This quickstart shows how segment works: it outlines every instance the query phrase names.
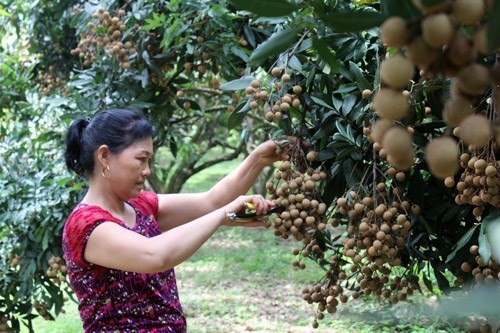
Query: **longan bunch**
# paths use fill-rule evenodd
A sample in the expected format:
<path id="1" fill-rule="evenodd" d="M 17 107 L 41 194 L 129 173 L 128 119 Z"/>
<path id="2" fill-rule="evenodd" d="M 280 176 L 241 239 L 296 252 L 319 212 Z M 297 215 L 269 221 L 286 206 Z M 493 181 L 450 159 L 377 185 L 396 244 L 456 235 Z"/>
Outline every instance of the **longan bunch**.
<path id="1" fill-rule="evenodd" d="M 97 42 L 97 36 L 92 32 L 83 32 L 81 38 L 80 42 L 76 48 L 71 50 L 70 53 L 73 56 L 79 57 L 83 62 L 83 66 L 88 67 L 98 59 L 96 57 L 97 51 L 94 46 Z"/>
<path id="2" fill-rule="evenodd" d="M 320 202 L 319 195 L 317 187 L 327 176 L 326 172 L 310 167 L 304 173 L 294 170 L 294 165 L 289 161 L 284 161 L 278 165 L 278 172 L 275 174 L 276 184 L 270 180 L 266 184 L 267 192 L 272 195 L 272 199 L 277 205 L 285 208 L 285 210 L 273 219 L 273 225 L 275 229 L 275 235 L 286 239 L 291 236 L 298 241 L 302 241 L 306 244 L 311 241 L 315 230 L 323 231 L 326 227 L 324 216 L 327 208 L 325 203 Z"/>
<path id="3" fill-rule="evenodd" d="M 359 272 L 354 273 L 346 271 L 345 266 L 346 262 L 338 255 L 333 255 L 330 259 L 330 267 L 323 280 L 309 287 L 302 290 L 302 298 L 310 304 L 317 304 L 317 313 L 312 325 L 314 329 L 319 326 L 318 321 L 324 318 L 324 312 L 335 313 L 339 305 L 347 303 L 350 300 L 358 299 L 362 294 L 367 295 L 375 295 L 383 301 L 387 301 L 393 304 L 406 300 L 408 295 L 412 295 L 417 286 L 409 282 L 406 278 L 402 278 L 397 276 L 391 279 L 389 276 L 390 270 L 385 268 L 384 273 L 376 273 L 380 270 L 375 263 L 368 265 L 363 268 L 363 273 Z"/>
<path id="4" fill-rule="evenodd" d="M 99 22 L 96 24 L 93 22 L 88 22 L 87 27 L 90 31 L 82 35 L 82 39 L 78 47 L 72 50 L 71 54 L 79 57 L 83 59 L 83 65 L 87 66 L 96 61 L 96 57 L 97 49 L 106 49 L 108 54 L 115 57 L 118 60 L 120 68 L 125 69 L 130 68 L 130 57 L 136 53 L 136 49 L 132 41 L 128 41 L 122 42 L 123 32 L 127 29 L 123 19 L 127 13 L 123 10 L 119 10 L 116 16 L 111 16 L 111 14 L 103 8 L 99 8 L 91 17 Z"/>
<path id="5" fill-rule="evenodd" d="M 36 311 L 46 320 L 50 320 L 50 316 L 47 309 L 48 307 L 47 303 L 43 301 L 36 300 L 33 304 Z"/>
<path id="6" fill-rule="evenodd" d="M 498 287 L 499 286 L 500 272 L 500 267 L 494 259 L 490 259 L 488 263 L 485 263 L 479 254 L 479 249 L 477 245 L 472 245 L 469 250 L 471 254 L 475 256 L 475 259 L 473 263 L 467 261 L 462 263 L 461 268 L 463 272 L 467 273 L 471 272 L 477 285 L 485 284 L 490 286 L 494 285 Z"/>
<path id="7" fill-rule="evenodd" d="M 378 200 L 366 195 L 360 202 L 354 199 L 350 202 L 345 198 L 339 198 L 337 201 L 337 206 L 341 215 L 345 217 L 349 216 L 348 237 L 344 242 L 344 255 L 352 260 L 356 267 L 363 262 L 376 262 L 379 267 L 387 263 L 391 266 L 399 266 L 401 262 L 399 255 L 401 249 L 403 248 L 411 227 L 411 223 L 409 219 L 410 205 L 408 201 L 398 202 L 388 204 L 383 200 Z"/>
<path id="8" fill-rule="evenodd" d="M 380 29 L 380 36 L 382 41 L 386 46 L 399 49 L 404 49 L 405 53 L 409 60 L 423 71 L 422 74 L 431 77 L 439 75 L 454 76 L 463 68 L 473 63 L 478 55 L 488 55 L 496 50 L 488 50 L 486 34 L 486 23 L 484 19 L 488 10 L 491 10 L 493 1 L 477 0 L 457 0 L 445 1 L 435 5 L 425 3 L 421 0 L 411 0 L 423 14 L 419 20 L 407 21 L 400 17 L 391 17 L 384 22 Z M 417 35 L 411 34 L 414 28 L 421 32 Z M 471 32 L 465 35 L 465 30 Z"/>
<path id="9" fill-rule="evenodd" d="M 47 272 L 47 276 L 52 279 L 51 280 L 53 283 L 58 285 L 66 281 L 67 269 L 63 259 L 64 258 L 53 256 L 48 260 L 49 268 Z"/>
<path id="10" fill-rule="evenodd" d="M 470 153 L 463 153 L 460 157 L 460 166 L 464 169 L 457 183 L 452 176 L 445 178 L 444 182 L 447 187 L 456 187 L 458 193 L 455 198 L 455 202 L 460 205 L 469 204 L 475 207 L 473 211 L 474 216 L 478 217 L 481 216 L 485 205 L 489 204 L 495 207 L 500 207 L 500 176 L 498 171 L 499 165 L 495 158 L 495 154 L 489 154 L 484 150 L 477 150 Z"/>
<path id="11" fill-rule="evenodd" d="M 259 80 L 253 79 L 250 84 L 245 90 L 246 94 L 250 95 L 252 97 L 252 101 L 250 103 L 250 107 L 253 109 L 257 109 L 259 106 L 259 101 L 267 101 L 269 95 L 268 91 L 261 89 L 261 83 Z"/>
<path id="12" fill-rule="evenodd" d="M 392 203 L 388 202 L 384 183 L 378 183 L 375 195 L 359 197 L 356 192 L 350 191 L 348 195 L 337 200 L 337 208 L 340 215 L 349 220 L 348 237 L 344 241 L 344 256 L 350 259 L 352 263 L 350 267 L 351 273 L 359 270 L 363 273 L 364 267 L 370 263 L 375 263 L 377 267 L 381 268 L 381 273 L 386 272 L 385 266 L 397 266 L 401 265 L 400 252 L 404 246 L 412 225 L 409 218 L 410 212 L 418 214 L 420 208 L 416 205 L 411 205 L 408 201 L 396 199 Z M 400 181 L 404 181 L 404 173 L 393 170 L 394 175 Z M 399 192 L 395 188 L 394 192 Z"/>
<path id="13" fill-rule="evenodd" d="M 294 94 L 287 93 L 274 102 L 274 104 L 270 110 L 266 112 L 265 116 L 266 120 L 271 121 L 276 121 L 278 122 L 283 119 L 283 115 L 288 114 L 290 110 L 291 106 L 297 109 L 300 107 L 301 103 L 298 95 L 302 92 L 302 86 L 296 85 L 292 88 L 294 93 Z"/>
<path id="14" fill-rule="evenodd" d="M 8 258 L 10 262 L 10 266 L 12 269 L 16 269 L 18 266 L 20 262 L 21 258 L 19 255 L 13 253 L 9 253 Z"/>
<path id="15" fill-rule="evenodd" d="M 412 127 L 404 128 L 395 124 L 395 121 L 391 119 L 381 118 L 371 126 L 367 127 L 364 127 L 363 132 L 367 137 L 370 142 L 373 142 L 373 149 L 378 152 L 379 156 L 401 171 L 407 171 L 414 163 L 414 152 L 412 143 L 413 129 Z"/>
<path id="16" fill-rule="evenodd" d="M 486 56 L 499 50 L 488 50 L 486 17 L 494 2 L 489 0 L 452 0 L 433 4 L 419 0 L 411 0 L 423 12 L 420 18 L 409 21 L 397 16 L 388 18 L 380 28 L 380 38 L 386 46 L 398 50 L 397 54 L 383 61 L 380 67 L 381 88 L 375 96 L 372 107 L 383 119 L 398 120 L 407 116 L 409 108 L 404 95 L 399 92 L 412 81 L 415 66 L 420 70 L 420 75 L 424 80 L 440 77 L 455 78 L 451 96 L 443 112 L 443 117 L 449 126 L 460 128 L 455 132 L 465 144 L 478 148 L 486 144 L 492 136 L 491 119 L 474 112 L 473 106 L 493 83 L 498 85 L 497 68 L 491 69 L 479 62 L 480 56 Z M 432 140 L 426 148 L 426 157 L 431 173 L 438 178 L 443 179 L 454 174 L 458 168 L 456 141 L 444 136 L 442 140 Z M 400 137 L 407 141 L 407 136 L 401 130 L 397 136 L 395 132 L 393 137 Z"/>
<path id="17" fill-rule="evenodd" d="M 284 115 L 288 114 L 291 107 L 299 108 L 301 104 L 299 96 L 302 92 L 302 88 L 299 84 L 292 87 L 293 93 L 286 93 L 282 96 L 278 98 L 273 102 L 273 106 L 268 109 L 265 113 L 265 119 L 268 121 L 276 121 L 278 122 L 282 120 Z M 259 101 L 265 101 L 271 103 L 271 99 L 274 99 L 274 96 L 270 96 L 269 92 L 261 88 L 261 82 L 257 80 L 252 80 L 251 84 L 244 90 L 247 94 L 253 96 L 249 106 L 253 109 L 257 109 L 259 106 Z M 275 89 L 280 90 L 281 88 L 280 84 L 275 84 Z"/>
<path id="18" fill-rule="evenodd" d="M 323 320 L 325 311 L 331 314 L 336 313 L 339 304 L 348 302 L 350 296 L 353 299 L 357 299 L 360 294 L 356 291 L 351 291 L 348 289 L 341 286 L 339 276 L 343 272 L 339 269 L 341 264 L 337 255 L 335 255 L 330 258 L 330 268 L 324 280 L 302 290 L 302 297 L 307 303 L 317 305 L 317 313 L 312 325 L 315 328 L 319 327 L 318 320 Z"/>
<path id="19" fill-rule="evenodd" d="M 67 83 L 67 79 L 63 77 L 59 74 L 55 72 L 54 66 L 49 66 L 48 70 L 39 78 L 40 84 L 39 92 L 43 95 L 47 95 L 53 91 L 53 90 L 60 89 L 61 93 L 64 95 L 68 93 Z"/>

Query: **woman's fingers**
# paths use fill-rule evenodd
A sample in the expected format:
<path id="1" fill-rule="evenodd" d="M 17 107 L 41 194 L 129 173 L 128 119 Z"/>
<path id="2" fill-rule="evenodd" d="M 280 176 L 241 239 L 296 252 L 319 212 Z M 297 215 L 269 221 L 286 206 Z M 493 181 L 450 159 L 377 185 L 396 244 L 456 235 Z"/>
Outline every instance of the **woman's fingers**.
<path id="1" fill-rule="evenodd" d="M 268 209 L 275 206 L 275 204 L 273 201 L 265 199 L 262 195 L 252 195 L 254 196 L 249 196 L 246 200 L 245 205 L 246 207 L 250 206 L 247 204 L 250 203 L 253 207 L 253 208 L 258 215 L 267 213 Z"/>
<path id="2" fill-rule="evenodd" d="M 288 160 L 292 157 L 297 157 L 304 156 L 304 149 L 310 146 L 309 143 L 301 139 L 294 137 L 289 136 L 285 139 L 274 142 L 277 146 L 277 152 L 282 160 Z"/>

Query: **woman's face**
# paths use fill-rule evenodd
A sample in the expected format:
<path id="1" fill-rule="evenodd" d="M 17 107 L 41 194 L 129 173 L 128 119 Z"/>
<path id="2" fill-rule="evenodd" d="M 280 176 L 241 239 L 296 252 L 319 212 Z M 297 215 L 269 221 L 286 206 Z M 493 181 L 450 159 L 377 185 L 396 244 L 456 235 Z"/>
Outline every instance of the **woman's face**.
<path id="1" fill-rule="evenodd" d="M 110 154 L 109 163 L 109 171 L 105 170 L 107 180 L 117 195 L 124 200 L 137 197 L 144 188 L 145 182 L 150 173 L 149 163 L 153 154 L 153 147 L 152 138 L 147 138 L 133 144 L 118 154 Z"/>

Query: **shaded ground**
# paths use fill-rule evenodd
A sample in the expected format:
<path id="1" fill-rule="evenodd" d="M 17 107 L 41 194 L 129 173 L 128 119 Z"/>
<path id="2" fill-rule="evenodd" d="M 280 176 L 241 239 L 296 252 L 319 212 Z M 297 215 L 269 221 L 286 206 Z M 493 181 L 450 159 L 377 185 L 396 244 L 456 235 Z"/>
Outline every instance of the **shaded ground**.
<path id="1" fill-rule="evenodd" d="M 325 319 L 320 322 L 320 329 L 312 329 L 312 323 L 315 317 L 315 307 L 302 300 L 300 290 L 316 281 L 323 274 L 320 269 L 311 263 L 305 271 L 293 269 L 289 263 L 291 258 L 290 249 L 297 245 L 292 242 L 275 239 L 269 231 L 226 229 L 218 233 L 192 258 L 178 267 L 177 272 L 180 295 L 188 320 L 189 332 L 197 333 L 214 332 L 228 333 L 251 332 L 296 333 L 315 332 L 320 333 L 333 332 L 466 332 L 435 319 L 430 319 L 426 316 L 435 306 L 432 300 L 416 304 L 404 303 L 392 308 L 385 308 L 373 303 L 367 304 L 361 300 L 341 306 L 338 313 L 332 315 L 326 314 Z"/>

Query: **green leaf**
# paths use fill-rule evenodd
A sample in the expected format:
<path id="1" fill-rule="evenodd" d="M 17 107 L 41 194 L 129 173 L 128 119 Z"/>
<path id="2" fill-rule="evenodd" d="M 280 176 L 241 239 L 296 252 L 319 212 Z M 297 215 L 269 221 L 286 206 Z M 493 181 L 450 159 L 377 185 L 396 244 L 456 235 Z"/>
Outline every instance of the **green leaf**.
<path id="1" fill-rule="evenodd" d="M 248 64 L 250 66 L 258 65 L 262 63 L 270 57 L 278 54 L 288 49 L 293 42 L 297 39 L 297 34 L 303 29 L 297 28 L 293 28 L 289 27 L 272 35 L 271 37 L 259 45 L 254 51 L 250 57 Z"/>
<path id="2" fill-rule="evenodd" d="M 228 121 L 228 129 L 232 129 L 241 124 L 247 113 L 250 109 L 251 98 L 250 100 L 250 98 L 245 102 L 240 103 L 230 115 Z"/>
<path id="3" fill-rule="evenodd" d="M 178 147 L 174 137 L 170 137 L 169 144 L 170 149 L 174 157 L 177 157 L 178 149 Z"/>
<path id="4" fill-rule="evenodd" d="M 487 231 L 487 224 L 485 220 L 481 225 L 481 227 L 478 239 L 479 254 L 482 259 L 484 263 L 488 263 L 491 257 L 491 245 L 486 235 Z"/>
<path id="5" fill-rule="evenodd" d="M 497 50 L 500 46 L 500 32 L 499 34 L 500 28 L 500 0 L 494 0 L 493 3 L 493 7 L 489 15 L 489 19 L 487 23 L 487 28 L 488 34 L 487 38 L 488 42 L 488 49 L 492 51 Z"/>
<path id="6" fill-rule="evenodd" d="M 239 79 L 228 82 L 221 85 L 220 88 L 221 90 L 230 91 L 238 91 L 243 90 L 250 86 L 252 81 L 256 79 L 252 76 L 244 76 L 240 78 Z"/>
<path id="7" fill-rule="evenodd" d="M 420 10 L 413 5 L 412 1 L 390 0 L 381 0 L 381 5 L 382 13 L 389 17 L 393 16 L 397 16 L 401 17 L 405 19 L 410 19 L 415 18 L 421 16 Z"/>
<path id="8" fill-rule="evenodd" d="M 371 89 L 371 86 L 367 79 L 364 76 L 362 71 L 358 65 L 350 61 L 349 63 L 349 67 L 350 71 L 354 76 L 355 81 L 358 85 L 361 91 L 367 89 Z"/>
<path id="9" fill-rule="evenodd" d="M 313 46 L 316 50 L 318 53 L 319 57 L 329 65 L 332 72 L 338 72 L 338 71 L 340 67 L 340 61 L 336 58 L 334 54 L 327 46 L 326 42 L 325 42 L 320 39 L 315 37 L 313 40 Z"/>
<path id="10" fill-rule="evenodd" d="M 251 12 L 259 16 L 264 17 L 276 17 L 285 16 L 290 14 L 296 10 L 301 8 L 295 4 L 290 3 L 285 0 L 254 0 L 250 1 L 244 0 L 230 0 L 232 3 L 241 9 Z"/>
<path id="11" fill-rule="evenodd" d="M 165 79 L 165 76 L 163 72 L 160 67 L 159 67 L 152 61 L 148 52 L 146 51 L 148 50 L 144 50 L 142 54 L 142 57 L 144 61 L 145 61 L 149 68 L 151 68 L 160 78 Z"/>
<path id="12" fill-rule="evenodd" d="M 356 96 L 352 94 L 348 94 L 350 95 L 345 96 L 344 101 L 342 105 L 341 110 L 343 115 L 346 116 L 351 112 L 355 105 L 357 101 Z"/>
<path id="13" fill-rule="evenodd" d="M 456 255 L 458 251 L 464 247 L 469 241 L 477 228 L 480 224 L 476 224 L 467 231 L 459 240 L 454 246 L 452 252 L 447 256 L 446 263 L 450 262 Z"/>
<path id="14" fill-rule="evenodd" d="M 317 104 L 325 107 L 329 109 L 334 109 L 333 106 L 330 105 L 323 99 L 321 97 L 311 96 L 311 99 Z"/>
<path id="15" fill-rule="evenodd" d="M 433 287 L 432 282 L 428 277 L 424 275 L 423 278 L 424 283 L 426 286 L 428 290 L 432 292 L 433 291 Z"/>
<path id="16" fill-rule="evenodd" d="M 0 15 L 9 17 L 11 16 L 5 9 L 1 8 L 0 9 Z"/>
<path id="17" fill-rule="evenodd" d="M 327 15 L 322 13 L 318 13 L 318 16 L 323 20 L 326 25 L 332 28 L 337 32 L 357 32 L 366 30 L 371 28 L 380 26 L 381 23 L 385 20 L 385 16 L 378 12 L 358 11 L 353 11 L 351 12 L 339 12 Z"/>

